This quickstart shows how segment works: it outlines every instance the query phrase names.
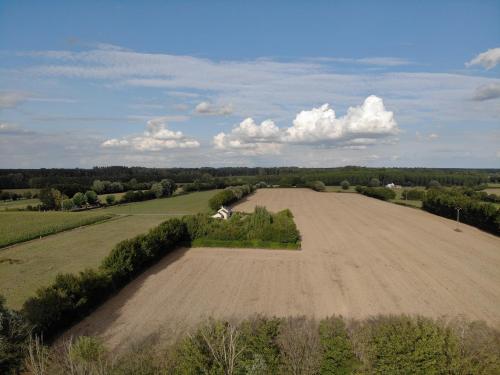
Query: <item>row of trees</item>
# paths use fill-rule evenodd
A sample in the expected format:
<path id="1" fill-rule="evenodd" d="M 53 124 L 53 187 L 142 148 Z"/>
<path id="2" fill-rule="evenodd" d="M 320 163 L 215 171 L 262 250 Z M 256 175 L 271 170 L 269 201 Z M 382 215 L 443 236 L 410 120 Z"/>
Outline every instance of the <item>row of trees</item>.
<path id="1" fill-rule="evenodd" d="M 244 185 L 240 186 L 235 186 L 229 187 L 217 193 L 209 199 L 209 206 L 212 210 L 216 210 L 223 206 L 231 205 L 247 195 L 254 191 L 254 186 L 248 185 Z"/>
<path id="2" fill-rule="evenodd" d="M 435 180 L 444 185 L 474 186 L 482 183 L 500 181 L 500 173 L 498 169 L 444 169 L 422 168 L 370 168 L 349 166 L 340 168 L 304 168 L 290 167 L 268 168 L 181 168 L 99 167 L 88 169 L 8 169 L 0 170 L 0 189 L 15 188 L 41 188 L 50 187 L 55 188 L 70 196 L 79 191 L 93 190 L 99 193 L 114 193 L 119 192 L 119 183 L 124 185 L 121 191 L 132 190 L 148 190 L 150 186 L 139 187 L 134 185 L 167 179 L 173 180 L 177 183 L 213 183 L 217 185 L 219 181 L 231 181 L 231 184 L 254 184 L 260 180 L 272 185 L 293 186 L 302 185 L 307 181 L 321 180 L 327 185 L 339 185 L 343 180 L 347 180 L 354 185 L 367 185 L 372 178 L 377 178 L 382 184 L 393 183 L 405 186 L 426 186 L 431 180 Z M 101 181 L 97 185 L 93 187 L 94 181 Z"/>
<path id="3" fill-rule="evenodd" d="M 36 375 L 41 374 L 64 375 L 69 374 L 108 375 L 205 374 L 221 375 L 254 374 L 276 375 L 281 374 L 313 375 L 360 374 L 468 374 L 488 375 L 500 373 L 500 332 L 482 322 L 471 322 L 464 319 L 447 321 L 401 315 L 374 317 L 362 320 L 332 316 L 318 320 L 304 317 L 270 318 L 258 316 L 238 322 L 218 320 L 211 320 L 199 326 L 193 332 L 181 336 L 174 342 L 159 340 L 141 342 L 141 346 L 127 349 L 118 355 L 109 351 L 98 337 L 84 336 L 62 340 L 62 350 L 43 346 L 41 340 L 28 338 L 21 341 L 7 335 L 6 348 L 20 347 L 15 353 L 19 356 L 2 362 L 0 353 L 0 370 L 7 374 L 13 374 L 22 368 L 24 352 L 26 354 L 24 370 Z"/>
<path id="4" fill-rule="evenodd" d="M 490 232 L 499 235 L 500 233 L 500 209 L 491 203 L 486 203 L 465 194 L 461 191 L 457 189 L 449 190 L 438 190 L 434 189 L 428 191 L 423 201 L 423 209 L 432 213 L 449 218 L 454 219 L 457 217 L 457 210 L 460 209 L 460 221 Z"/>
<path id="5" fill-rule="evenodd" d="M 355 187 L 357 192 L 367 196 L 382 200 L 389 201 L 387 200 L 395 199 L 396 195 L 395 191 L 389 188 L 383 187 L 371 187 L 361 186 L 359 185 Z"/>

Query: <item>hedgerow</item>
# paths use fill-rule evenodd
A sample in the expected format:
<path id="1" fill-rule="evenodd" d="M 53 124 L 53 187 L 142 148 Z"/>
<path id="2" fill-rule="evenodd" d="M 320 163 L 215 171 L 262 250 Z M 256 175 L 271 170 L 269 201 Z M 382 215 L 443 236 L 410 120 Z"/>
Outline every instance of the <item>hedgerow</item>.
<path id="1" fill-rule="evenodd" d="M 215 194 L 209 201 L 209 206 L 212 210 L 216 210 L 223 206 L 227 206 L 232 204 L 254 191 L 253 187 L 249 185 L 243 185 L 239 186 L 232 186 L 225 189 Z"/>
<path id="2" fill-rule="evenodd" d="M 396 193 L 391 189 L 384 187 L 374 187 L 356 186 L 356 191 L 364 195 L 378 199 L 385 200 L 385 201 L 393 199 L 396 197 Z"/>
<path id="3" fill-rule="evenodd" d="M 457 208 L 460 208 L 460 221 L 490 232 L 499 235 L 500 233 L 500 209 L 491 204 L 470 197 L 457 190 L 435 190 L 433 189 L 428 191 L 423 202 L 423 209 L 429 212 L 442 216 L 453 219 L 457 218 Z"/>

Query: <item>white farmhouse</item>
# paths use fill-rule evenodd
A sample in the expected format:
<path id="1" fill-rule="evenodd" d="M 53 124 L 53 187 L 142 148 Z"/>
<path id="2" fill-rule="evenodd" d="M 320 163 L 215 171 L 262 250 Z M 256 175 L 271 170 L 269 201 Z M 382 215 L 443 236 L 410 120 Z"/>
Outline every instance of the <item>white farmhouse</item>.
<path id="1" fill-rule="evenodd" d="M 227 220 L 231 216 L 232 212 L 230 208 L 226 208 L 223 206 L 221 206 L 221 207 L 217 212 L 216 214 L 212 215 L 212 218 L 215 218 Z"/>
<path id="2" fill-rule="evenodd" d="M 401 185 L 397 185 L 393 183 L 390 183 L 384 186 L 387 188 L 394 189 L 400 189 L 401 187 Z"/>

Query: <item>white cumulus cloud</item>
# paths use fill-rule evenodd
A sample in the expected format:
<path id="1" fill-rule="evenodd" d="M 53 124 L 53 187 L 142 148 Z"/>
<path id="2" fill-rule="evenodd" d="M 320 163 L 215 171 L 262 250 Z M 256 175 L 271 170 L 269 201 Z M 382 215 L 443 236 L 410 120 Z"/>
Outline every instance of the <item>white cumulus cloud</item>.
<path id="1" fill-rule="evenodd" d="M 197 140 L 186 137 L 181 131 L 174 131 L 167 128 L 166 117 L 159 117 L 148 121 L 146 129 L 142 135 L 138 136 L 130 136 L 119 139 L 115 138 L 107 140 L 101 144 L 102 147 L 107 148 L 130 148 L 139 151 L 160 151 L 165 149 L 184 148 L 196 148 L 200 146 L 200 144 Z"/>
<path id="2" fill-rule="evenodd" d="M 337 118 L 333 109 L 327 104 L 308 110 L 301 111 L 295 118 L 291 127 L 281 129 L 271 120 L 265 120 L 258 126 L 252 118 L 247 118 L 227 134 L 223 132 L 215 136 L 213 140 L 215 148 L 223 150 L 241 150 L 247 153 L 261 154 L 279 152 L 283 144 L 309 144 L 327 146 L 339 146 L 354 149 L 361 149 L 377 143 L 377 139 L 396 135 L 399 131 L 393 112 L 386 110 L 382 99 L 373 95 L 366 98 L 362 106 L 350 107 L 345 116 Z"/>
<path id="3" fill-rule="evenodd" d="M 24 101 L 27 97 L 27 95 L 23 93 L 17 92 L 0 92 L 0 109 L 13 108 L 17 106 L 20 102 Z"/>
<path id="4" fill-rule="evenodd" d="M 498 48 L 493 48 L 481 53 L 474 58 L 470 61 L 465 64 L 468 67 L 475 65 L 481 65 L 487 69 L 493 69 L 496 65 L 500 63 L 500 47 Z"/>

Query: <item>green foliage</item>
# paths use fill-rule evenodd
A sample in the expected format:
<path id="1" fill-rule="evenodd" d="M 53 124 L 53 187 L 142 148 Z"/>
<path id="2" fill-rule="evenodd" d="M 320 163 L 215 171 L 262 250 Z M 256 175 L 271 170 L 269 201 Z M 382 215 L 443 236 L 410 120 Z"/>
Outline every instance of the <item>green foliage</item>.
<path id="1" fill-rule="evenodd" d="M 313 190 L 320 192 L 322 192 L 326 190 L 326 188 L 325 184 L 321 181 L 318 180 L 316 181 L 309 182 L 305 185 L 308 187 Z"/>
<path id="2" fill-rule="evenodd" d="M 441 187 L 441 183 L 439 181 L 435 180 L 432 180 L 428 182 L 427 186 L 429 189 L 434 188 L 439 188 Z"/>
<path id="3" fill-rule="evenodd" d="M 85 364 L 96 362 L 106 354 L 106 350 L 103 344 L 96 337 L 86 336 L 79 336 L 72 344 L 70 347 L 69 354 L 73 362 L 77 363 L 87 363 Z"/>
<path id="4" fill-rule="evenodd" d="M 63 197 L 60 191 L 56 189 L 46 188 L 45 189 L 41 189 L 39 194 L 39 198 L 42 203 L 43 208 L 49 210 L 60 209 Z"/>
<path id="5" fill-rule="evenodd" d="M 322 356 L 320 372 L 321 375 L 334 375 L 351 374 L 360 364 L 354 353 L 352 344 L 350 340 L 344 320 L 339 317 L 332 317 L 324 320 L 319 324 L 320 339 L 322 350 Z"/>
<path id="6" fill-rule="evenodd" d="M 116 199 L 115 195 L 107 195 L 105 199 L 106 199 L 106 203 L 109 205 L 111 205 L 115 203 Z"/>
<path id="7" fill-rule="evenodd" d="M 371 178 L 368 184 L 369 187 L 379 187 L 381 184 L 379 179 L 377 178 Z"/>
<path id="8" fill-rule="evenodd" d="M 76 192 L 78 193 L 75 193 L 72 199 L 75 206 L 80 207 L 84 206 L 87 202 L 87 199 L 86 195 L 80 192 Z"/>
<path id="9" fill-rule="evenodd" d="M 390 200 L 395 198 L 396 197 L 396 193 L 391 189 L 384 187 L 360 187 L 356 186 L 356 191 L 364 195 L 378 199 L 385 200 Z"/>
<path id="10" fill-rule="evenodd" d="M 154 194 L 156 198 L 158 198 L 162 197 L 164 193 L 164 189 L 161 183 L 156 183 L 151 186 L 151 190 Z"/>
<path id="11" fill-rule="evenodd" d="M 426 192 L 423 190 L 413 189 L 409 189 L 411 190 L 403 190 L 402 194 L 401 195 L 401 199 L 414 200 L 422 200 L 425 198 Z"/>
<path id="12" fill-rule="evenodd" d="M 75 205 L 74 204 L 72 199 L 64 199 L 62 203 L 63 209 L 66 211 L 68 211 L 74 208 Z"/>
<path id="13" fill-rule="evenodd" d="M 163 189 L 163 196 L 170 196 L 174 193 L 177 188 L 177 187 L 176 183 L 172 180 L 168 179 L 162 179 L 160 182 L 161 185 Z"/>
<path id="14" fill-rule="evenodd" d="M 5 307 L 5 301 L 4 297 L 0 295 L 0 374 L 12 375 L 17 374 L 23 362 L 24 356 L 24 351 L 27 339 L 29 335 L 29 328 L 28 326 L 20 314 Z"/>
<path id="15" fill-rule="evenodd" d="M 94 205 L 98 203 L 98 197 L 95 191 L 90 190 L 85 192 L 85 197 L 87 201 L 90 205 Z"/>
<path id="16" fill-rule="evenodd" d="M 433 189 L 428 191 L 423 202 L 423 209 L 435 214 L 453 219 L 455 219 L 457 214 L 457 207 L 460 207 L 460 221 L 477 227 L 495 234 L 500 234 L 500 209 L 489 203 L 481 202 L 480 200 L 469 197 L 458 190 L 441 190 Z"/>
<path id="17" fill-rule="evenodd" d="M 350 186 L 350 185 L 349 181 L 345 180 L 343 180 L 340 185 L 341 185 L 342 189 L 344 190 L 348 190 Z"/>
<path id="18" fill-rule="evenodd" d="M 406 316 L 390 316 L 370 319 L 361 326 L 356 334 L 357 349 L 362 353 L 363 367 L 368 373 L 379 374 L 443 374 L 453 372 L 461 355 L 459 349 L 459 338 L 448 328 L 429 319 L 420 317 L 413 318 Z"/>
<path id="19" fill-rule="evenodd" d="M 253 188 L 249 185 L 242 185 L 240 186 L 235 186 L 229 187 L 219 192 L 212 197 L 209 201 L 209 206 L 213 211 L 218 210 L 221 206 L 225 206 L 230 205 L 236 202 L 245 196 L 253 192 Z"/>
<path id="20" fill-rule="evenodd" d="M 284 210 L 275 214 L 271 214 L 263 207 L 257 206 L 252 214 L 234 213 L 229 220 L 213 219 L 207 215 L 201 214 L 193 216 L 187 216 L 183 218 L 193 246 L 259 247 L 282 248 L 298 248 L 300 244 L 300 235 L 293 220 L 293 216 L 289 210 Z"/>

